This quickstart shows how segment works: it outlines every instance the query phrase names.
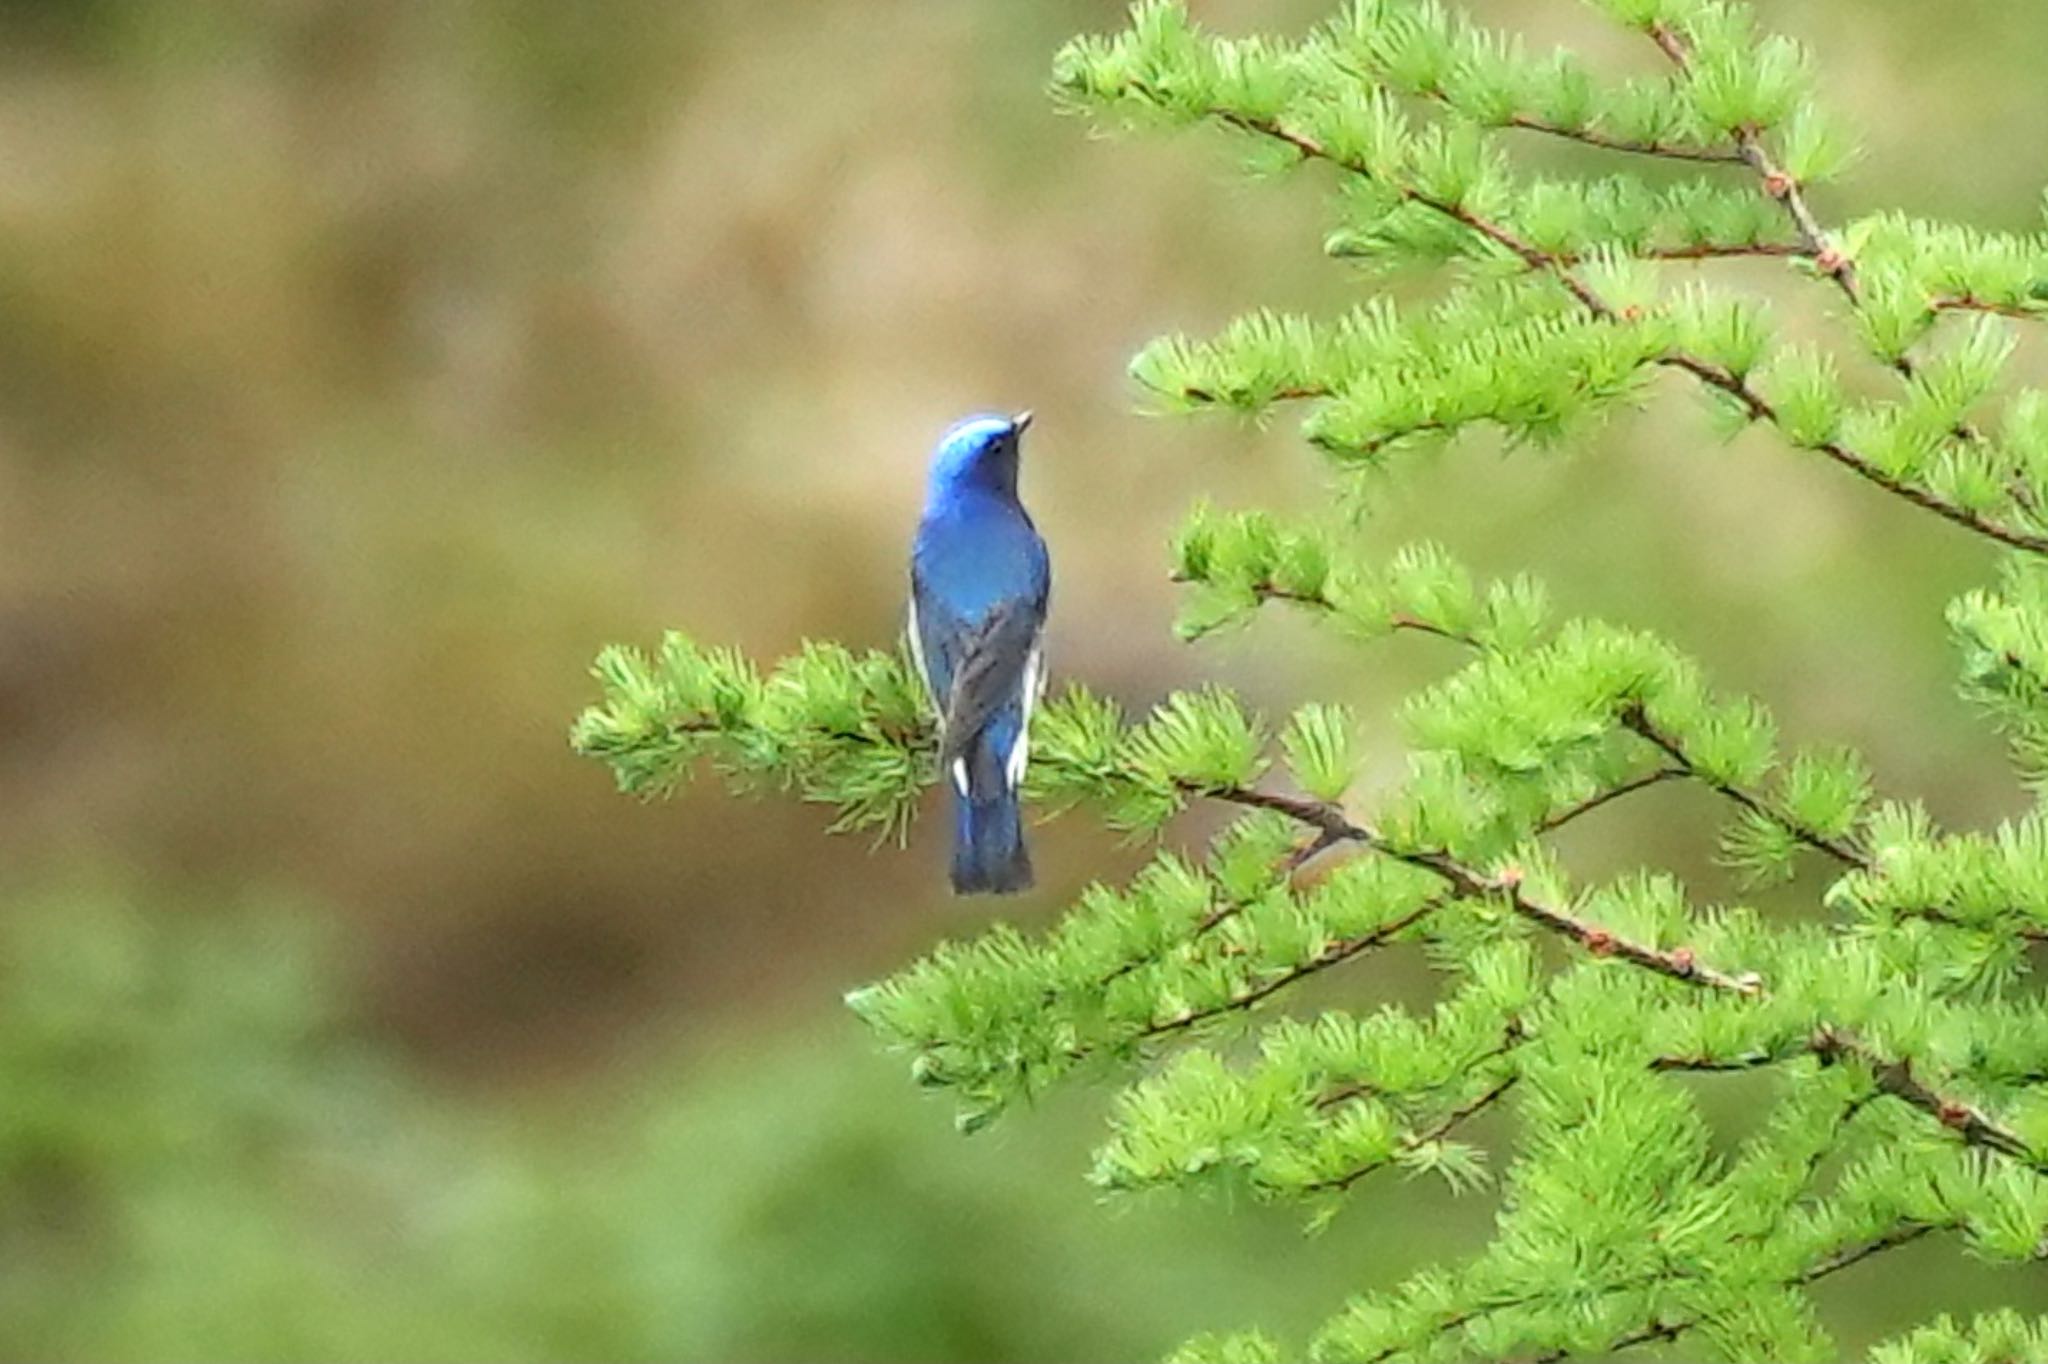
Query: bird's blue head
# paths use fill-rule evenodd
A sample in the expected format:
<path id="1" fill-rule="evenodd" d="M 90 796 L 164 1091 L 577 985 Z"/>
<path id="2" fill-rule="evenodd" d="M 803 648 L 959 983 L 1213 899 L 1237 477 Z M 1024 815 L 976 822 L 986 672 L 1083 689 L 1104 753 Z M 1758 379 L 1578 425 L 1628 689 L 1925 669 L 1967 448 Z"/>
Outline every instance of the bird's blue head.
<path id="1" fill-rule="evenodd" d="M 1029 410 L 1011 416 L 983 415 L 962 420 L 949 429 L 935 450 L 930 473 L 933 493 L 974 488 L 1011 497 L 1016 496 L 1020 438 L 1033 419 Z"/>

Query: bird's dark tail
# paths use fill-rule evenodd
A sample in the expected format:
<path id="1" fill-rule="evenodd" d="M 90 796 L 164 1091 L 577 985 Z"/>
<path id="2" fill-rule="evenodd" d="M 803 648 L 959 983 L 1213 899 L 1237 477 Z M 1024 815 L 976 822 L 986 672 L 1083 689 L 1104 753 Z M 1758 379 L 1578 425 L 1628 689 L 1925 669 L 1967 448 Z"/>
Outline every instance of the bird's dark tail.
<path id="1" fill-rule="evenodd" d="M 1033 871 L 1023 835 L 1021 810 L 1017 794 L 999 781 L 994 795 L 952 793 L 956 825 L 951 870 L 952 887 L 957 894 L 1007 894 L 1023 891 L 1033 884 Z"/>

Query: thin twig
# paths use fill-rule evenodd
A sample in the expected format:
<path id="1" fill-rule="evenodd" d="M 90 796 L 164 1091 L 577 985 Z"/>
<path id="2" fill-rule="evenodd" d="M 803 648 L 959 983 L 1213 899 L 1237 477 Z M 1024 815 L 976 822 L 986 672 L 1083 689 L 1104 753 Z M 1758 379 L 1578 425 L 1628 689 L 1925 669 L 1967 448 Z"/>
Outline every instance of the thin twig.
<path id="1" fill-rule="evenodd" d="M 1364 1177 L 1395 1162 L 1401 1154 L 1416 1150 L 1442 1139 L 1464 1122 L 1502 1098 L 1519 1081 L 1520 1075 L 1512 1073 L 1502 1078 L 1478 1095 L 1452 1111 L 1431 1128 L 1423 1132 L 1410 1134 L 1402 1138 L 1396 1153 L 1361 1165 L 1341 1175 L 1305 1185 L 1305 1192 L 1339 1192 L 1347 1189 Z"/>
<path id="2" fill-rule="evenodd" d="M 1657 748 L 1687 773 L 1751 812 L 1790 833 L 1801 842 L 1836 859 L 1844 865 L 1864 870 L 1874 870 L 1876 861 L 1852 839 L 1832 837 L 1807 827 L 1780 806 L 1760 795 L 1703 773 L 1694 765 L 1679 743 L 1655 724 L 1640 705 L 1632 705 L 1621 711 L 1621 724 Z"/>
<path id="3" fill-rule="evenodd" d="M 1816 269 L 1834 282 L 1854 309 L 1863 309 L 1863 298 L 1854 263 L 1840 248 L 1806 202 L 1801 184 L 1771 156 L 1756 127 L 1744 127 L 1735 133 L 1741 159 L 1753 169 L 1765 194 L 1781 204 L 1800 239 L 1800 254 L 1813 260 Z M 1691 55 L 1681 35 L 1661 23 L 1653 23 L 1648 31 L 1660 49 L 1685 74 L 1691 71 Z M 1902 354 L 1890 360 L 1889 367 L 1910 384 L 1917 376 L 1917 369 L 1911 357 Z M 1969 422 L 1958 422 L 1951 433 L 1966 443 L 1978 443 L 1984 438 Z"/>
<path id="4" fill-rule="evenodd" d="M 1551 123 L 1523 113 L 1508 116 L 1505 126 L 1561 138 L 1599 149 L 1668 159 L 1712 163 L 1740 163 L 1742 158 L 1738 150 L 1728 147 L 1717 147 L 1615 137 L 1587 128 L 1573 128 Z"/>
<path id="5" fill-rule="evenodd" d="M 1179 1015 L 1147 1028 L 1141 1035 L 1177 1030 L 1218 1014 L 1251 1007 L 1278 989 L 1381 944 L 1411 920 L 1372 932 L 1364 937 L 1334 944 L 1316 959 L 1263 986 L 1192 1015 Z M 1317 821 L 1304 818 L 1317 802 L 1247 789 L 1238 804 L 1252 804 L 1290 816 L 1314 829 L 1313 836 L 1301 842 L 1279 861 L 1278 870 L 1289 877 L 1330 848 L 1359 841 L 1349 820 Z M 1605 789 L 1546 818 L 1537 831 L 1549 833 L 1613 800 L 1659 781 L 1683 774 L 1670 768 Z M 1242 901 L 1226 900 L 1207 911 L 1176 946 L 1191 945 L 1237 914 L 1244 906 Z M 1107 971 L 1097 982 L 1098 989 L 1160 960 L 1162 954 L 1156 953 L 1130 959 Z M 1206 788 L 1186 787 L 1188 794 L 1214 794 Z"/>
<path id="6" fill-rule="evenodd" d="M 1841 1271 L 1874 1255 L 1912 1242 L 1940 1228 L 1938 1224 L 1909 1222 L 1867 1242 L 1835 1252 L 1802 1273 L 1795 1282 L 1803 1286 Z"/>
<path id="7" fill-rule="evenodd" d="M 1465 1073 L 1509 1055 L 1530 1039 L 1518 1018 L 1510 1017 L 1501 1044 L 1467 1062 Z M 1379 1086 L 1369 1081 L 1361 1080 L 1344 1084 L 1318 1095 L 1311 1103 L 1312 1108 L 1322 1111 L 1355 1099 L 1374 1095 L 1382 1091 Z M 1441 1084 L 1426 1087 L 1427 1092 L 1432 1092 L 1445 1086 Z"/>
<path id="8" fill-rule="evenodd" d="M 1714 243 L 1706 242 L 1664 246 L 1648 246 L 1634 253 L 1637 258 L 1670 261 L 1697 261 L 1750 258 L 1769 259 L 1804 258 L 1811 254 L 1801 243 L 1783 242 Z M 1573 252 L 1557 252 L 1553 257 L 1562 264 L 1575 265 L 1584 263 L 1586 256 Z"/>
<path id="9" fill-rule="evenodd" d="M 1474 648 L 1485 647 L 1478 637 L 1419 618 L 1408 613 L 1396 611 L 1388 617 L 1388 625 L 1394 630 L 1426 634 L 1456 642 Z"/>
<path id="10" fill-rule="evenodd" d="M 1996 927 L 1992 925 L 1971 923 L 1944 909 L 1928 907 L 1915 907 L 1892 910 L 1893 917 L 1918 919 L 1947 927 L 2011 935 L 2026 943 L 2048 942 L 2048 928 L 2032 922 Z"/>
<path id="11" fill-rule="evenodd" d="M 1292 385 L 1277 389 L 1269 396 L 1268 401 L 1296 401 L 1328 397 L 1332 395 L 1327 387 L 1316 385 Z M 1233 405 L 1229 397 L 1209 388 L 1197 385 L 1190 385 L 1179 390 L 1179 396 L 1187 401 L 1220 406 Z"/>
<path id="12" fill-rule="evenodd" d="M 1539 835 L 1552 832 L 1563 825 L 1610 802 L 1664 781 L 1687 778 L 1694 775 L 1689 767 L 1672 766 L 1658 768 L 1600 791 L 1545 818 L 1536 825 L 1534 832 Z"/>
<path id="13" fill-rule="evenodd" d="M 1496 875 L 1483 872 L 1440 850 L 1419 850 L 1396 844 L 1369 827 L 1352 822 L 1335 803 L 1252 788 L 1233 786 L 1202 789 L 1201 794 L 1229 803 L 1279 812 L 1342 840 L 1360 843 L 1379 854 L 1430 871 L 1447 882 L 1459 898 L 1503 897 L 1517 915 L 1581 946 L 1595 956 L 1614 956 L 1673 980 L 1752 996 L 1761 992 L 1762 982 L 1753 972 L 1735 976 L 1699 962 L 1690 948 L 1660 949 L 1627 939 L 1567 911 L 1532 900 L 1521 892 L 1522 872 L 1511 867 Z"/>
<path id="14" fill-rule="evenodd" d="M 1330 944 L 1322 952 L 1249 990 L 1214 1004 L 1150 1022 L 1135 1035 L 1142 1040 L 1182 1030 L 1202 1021 L 1231 1012 L 1249 1009 L 1265 998 L 1313 974 L 1323 971 L 1363 952 L 1382 946 L 1402 931 L 1421 921 L 1448 902 L 1441 896 L 1426 902 L 1372 931 Z"/>
<path id="15" fill-rule="evenodd" d="M 1596 316 L 1614 318 L 1616 312 L 1581 280 L 1561 265 L 1557 258 L 1517 236 L 1513 232 L 1458 203 L 1431 195 L 1411 185 L 1390 185 L 1402 199 L 1424 206 L 1453 220 L 1519 258 L 1531 270 L 1552 272 L 1562 285 Z M 1370 177 L 1370 171 L 1331 153 L 1320 141 L 1271 119 L 1230 110 L 1216 110 L 1215 117 L 1242 130 L 1276 139 L 1296 148 L 1304 157 L 1324 160 L 1356 173 Z"/>
<path id="16" fill-rule="evenodd" d="M 2039 554 L 2048 554 L 2048 537 L 1993 520 L 1889 474 L 1839 441 L 1829 440 L 1810 447 L 1881 489 L 1969 530 L 2012 547 Z M 1779 411 L 1756 390 L 1722 366 L 1677 351 L 1657 359 L 1658 364 L 1684 370 L 1714 388 L 1721 390 L 1742 406 L 1751 419 L 1781 425 Z"/>

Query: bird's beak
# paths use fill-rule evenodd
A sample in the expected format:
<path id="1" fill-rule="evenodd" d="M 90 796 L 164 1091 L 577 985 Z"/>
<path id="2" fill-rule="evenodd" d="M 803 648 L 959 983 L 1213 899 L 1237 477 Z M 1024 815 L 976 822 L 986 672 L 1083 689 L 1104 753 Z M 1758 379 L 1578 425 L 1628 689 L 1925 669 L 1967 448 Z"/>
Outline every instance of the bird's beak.
<path id="1" fill-rule="evenodd" d="M 1032 411 L 1027 409 L 1017 412 L 1011 419 L 1013 430 L 1020 434 L 1030 426 L 1034 415 Z"/>

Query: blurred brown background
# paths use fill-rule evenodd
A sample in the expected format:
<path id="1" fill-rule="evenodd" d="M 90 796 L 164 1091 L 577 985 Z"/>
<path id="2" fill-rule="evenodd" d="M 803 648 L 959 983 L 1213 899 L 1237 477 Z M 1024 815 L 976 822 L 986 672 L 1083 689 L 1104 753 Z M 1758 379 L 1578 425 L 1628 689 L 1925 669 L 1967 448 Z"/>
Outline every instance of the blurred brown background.
<path id="1" fill-rule="evenodd" d="M 991 914 L 943 897 L 940 848 L 922 832 L 907 851 L 823 838 L 820 811 L 699 791 L 661 807 L 628 803 L 563 744 L 596 647 L 677 627 L 773 656 L 808 634 L 892 643 L 928 445 L 954 415 L 985 407 L 1035 407 L 1026 491 L 1056 557 L 1055 663 L 1135 705 L 1214 672 L 1270 703 L 1335 694 L 1378 716 L 1385 771 L 1399 764 L 1389 704 L 1447 662 L 1419 644 L 1340 650 L 1285 622 L 1195 653 L 1172 644 L 1160 546 L 1191 498 L 1315 507 L 1320 471 L 1289 428 L 1139 420 L 1122 367 L 1144 339 L 1267 304 L 1335 312 L 1367 286 L 1318 254 L 1324 207 L 1311 175 L 1251 185 L 1213 140 L 1102 140 L 1053 113 L 1041 87 L 1060 41 L 1120 19 L 1113 3 L 424 0 L 3 0 L 0 19 L 0 909 L 0 1353 L 18 1357 L 1045 1358 L 1154 1356 L 1193 1330 L 1258 1321 L 1299 1333 L 1356 1288 L 1483 1236 L 1487 1206 L 1390 1183 L 1310 1243 L 1288 1210 L 1096 1205 L 1080 1181 L 1102 1096 L 1079 1094 L 964 1142 L 838 1008 L 838 994 Z M 1379 545 L 1437 536 L 1485 570 L 1533 569 L 1564 607 L 1658 627 L 1776 707 L 1788 735 L 1862 745 L 1884 785 L 1967 822 L 2018 806 L 1995 741 L 1954 699 L 1940 609 L 1992 564 L 1958 533 L 1753 435 L 1723 447 L 1677 383 L 1571 460 L 1465 445 L 1398 494 L 1362 533 Z M 1868 156 L 1820 205 L 1834 219 L 1889 206 L 2030 230 L 2044 177 L 2041 5 L 1782 0 L 1760 8 L 1819 48 L 1831 102 L 1864 124 Z M 1845 1341 L 2022 1291 L 1934 1247 L 1842 1276 L 1829 1301 Z M 1668 862 L 1712 896 L 1737 893 L 1711 861 L 1710 805 L 1673 789 L 1575 832 L 1569 850 L 1589 870 Z M 1041 922 L 1089 875 L 1117 875 L 1143 855 L 1075 822 L 1041 831 L 1042 891 L 1003 912 Z M 1629 67 L 1643 55 L 1563 1 L 1479 9 Z M 1196 4 L 1219 28 L 1298 28 L 1321 4 Z M 1765 271 L 1795 320 L 1830 302 Z"/>

